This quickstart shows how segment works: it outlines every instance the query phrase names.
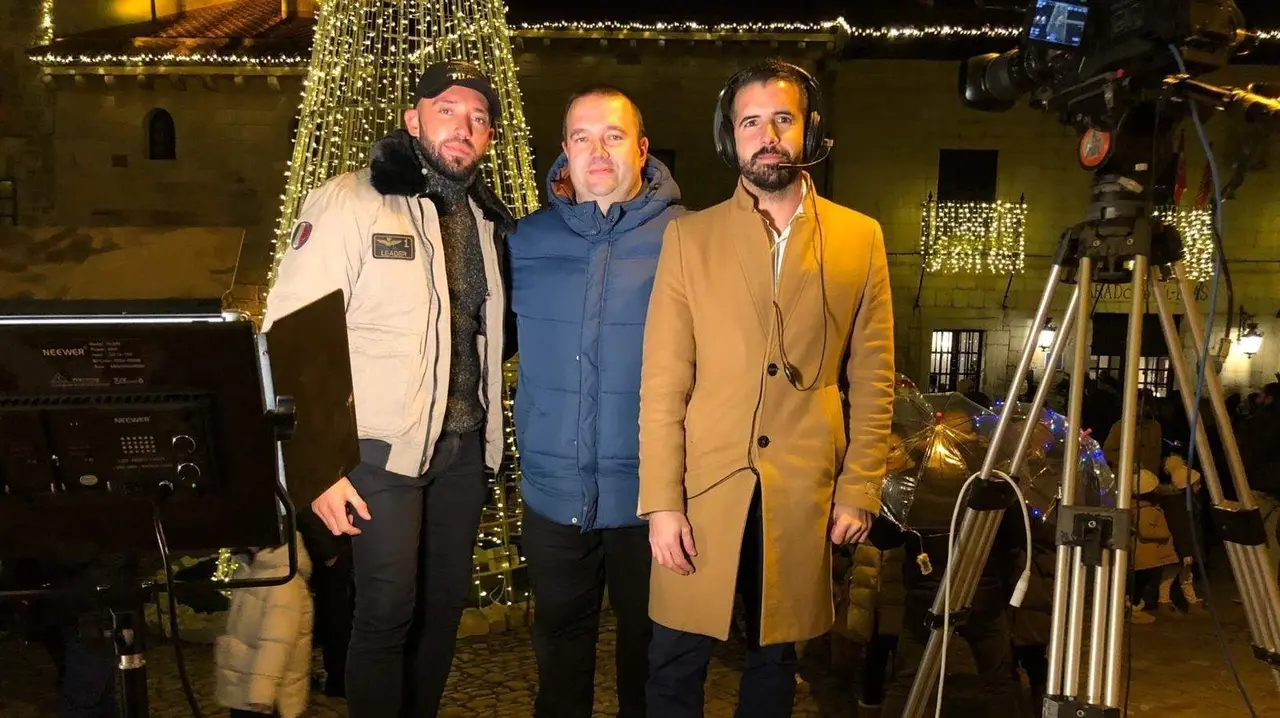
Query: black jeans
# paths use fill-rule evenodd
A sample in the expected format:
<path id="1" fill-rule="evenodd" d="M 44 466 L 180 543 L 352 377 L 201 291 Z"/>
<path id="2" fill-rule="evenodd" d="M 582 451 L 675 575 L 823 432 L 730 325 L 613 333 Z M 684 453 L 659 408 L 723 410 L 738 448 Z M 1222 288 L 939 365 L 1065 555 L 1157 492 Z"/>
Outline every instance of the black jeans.
<path id="1" fill-rule="evenodd" d="M 453 659 L 457 630 L 471 592 L 475 541 L 487 490 L 480 434 L 474 432 L 463 435 L 443 435 L 437 444 L 428 472 L 421 477 L 407 478 L 363 463 L 351 474 L 351 481 L 368 506 L 372 520 L 353 519 L 361 533 L 352 539 L 355 586 L 355 610 L 347 665 L 346 686 L 349 715 L 354 718 L 436 717 Z"/>
<path id="2" fill-rule="evenodd" d="M 311 511 L 298 512 L 299 531 L 314 565 L 309 584 L 314 595 L 314 642 L 321 648 L 326 680 L 323 690 L 327 696 L 345 697 L 345 675 L 354 608 L 354 591 L 352 571 L 352 550 L 349 536 L 334 537 Z"/>
<path id="3" fill-rule="evenodd" d="M 762 557 L 763 539 L 760 497 L 758 486 L 747 517 L 737 578 L 737 590 L 743 601 L 747 625 L 747 661 L 740 682 L 738 706 L 735 713 L 736 718 L 787 718 L 791 716 L 796 687 L 795 676 L 798 663 L 794 643 L 760 646 L 759 640 L 763 570 Z M 676 630 L 655 623 L 653 639 L 650 645 L 650 676 L 647 686 L 647 711 L 652 718 L 701 718 L 704 714 L 704 687 L 710 659 L 717 639 Z"/>
<path id="4" fill-rule="evenodd" d="M 116 701 L 116 668 L 117 660 L 112 642 L 101 636 L 83 636 L 77 626 L 62 626 L 54 629 L 45 642 L 57 670 L 58 718 L 114 718 L 118 715 Z"/>
<path id="5" fill-rule="evenodd" d="M 538 664 L 539 688 L 534 707 L 534 718 L 590 718 L 593 712 L 595 667 L 601 608 L 606 586 L 617 623 L 616 670 L 619 718 L 643 718 L 645 714 L 645 685 L 648 674 L 648 648 L 653 630 L 648 611 L 651 554 L 647 526 L 584 531 L 575 526 L 558 524 L 537 514 L 526 506 L 523 524 L 523 545 L 536 606 L 533 628 L 533 644 Z"/>
<path id="6" fill-rule="evenodd" d="M 884 700 L 886 682 L 898 643 L 897 636 L 892 635 L 874 634 L 865 646 L 862 673 L 860 703 L 869 706 L 880 706 Z"/>

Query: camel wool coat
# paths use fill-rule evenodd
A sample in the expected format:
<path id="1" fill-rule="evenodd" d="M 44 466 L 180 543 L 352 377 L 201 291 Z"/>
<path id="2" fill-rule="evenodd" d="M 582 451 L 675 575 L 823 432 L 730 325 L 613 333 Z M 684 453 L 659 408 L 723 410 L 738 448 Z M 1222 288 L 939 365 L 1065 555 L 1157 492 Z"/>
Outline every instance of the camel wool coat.
<path id="1" fill-rule="evenodd" d="M 667 226 L 649 307 L 643 351 L 639 428 L 639 516 L 658 511 L 685 511 L 691 524 L 696 551 L 693 575 L 681 576 L 653 563 L 650 606 L 652 620 L 670 628 L 725 640 L 728 636 L 746 518 L 756 485 L 760 485 L 764 533 L 761 644 L 803 641 L 828 632 L 834 617 L 829 521 L 834 502 L 878 513 L 891 423 L 894 375 L 892 303 L 883 235 L 877 221 L 808 193 L 790 231 L 775 294 L 789 360 L 798 370 L 800 391 L 786 379 L 779 343 L 770 234 L 752 196 L 740 182 L 731 199 L 706 210 L 682 216 Z"/>

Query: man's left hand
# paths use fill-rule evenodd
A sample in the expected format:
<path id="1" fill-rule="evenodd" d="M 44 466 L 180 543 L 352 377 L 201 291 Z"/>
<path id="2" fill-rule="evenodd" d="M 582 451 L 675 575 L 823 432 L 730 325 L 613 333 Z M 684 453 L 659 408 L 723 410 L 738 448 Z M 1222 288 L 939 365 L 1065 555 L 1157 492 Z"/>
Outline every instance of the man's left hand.
<path id="1" fill-rule="evenodd" d="M 869 533 L 874 517 L 869 511 L 851 506 L 835 504 L 832 509 L 830 538 L 833 544 L 844 545 L 856 543 L 864 541 Z"/>

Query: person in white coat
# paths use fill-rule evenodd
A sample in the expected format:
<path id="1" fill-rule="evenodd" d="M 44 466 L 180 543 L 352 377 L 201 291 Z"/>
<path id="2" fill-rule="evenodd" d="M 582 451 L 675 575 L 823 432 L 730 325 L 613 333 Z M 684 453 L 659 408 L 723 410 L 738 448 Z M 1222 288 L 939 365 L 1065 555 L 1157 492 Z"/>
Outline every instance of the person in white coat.
<path id="1" fill-rule="evenodd" d="M 217 703 L 230 709 L 231 718 L 257 718 L 262 715 L 296 718 L 304 713 L 308 705 L 312 648 L 313 604 L 307 582 L 313 569 L 300 537 L 298 543 L 298 573 L 287 583 L 279 586 L 233 590 L 226 632 L 217 639 L 215 649 Z M 288 574 L 288 546 L 257 550 L 250 565 L 237 571 L 235 579 L 277 578 Z"/>

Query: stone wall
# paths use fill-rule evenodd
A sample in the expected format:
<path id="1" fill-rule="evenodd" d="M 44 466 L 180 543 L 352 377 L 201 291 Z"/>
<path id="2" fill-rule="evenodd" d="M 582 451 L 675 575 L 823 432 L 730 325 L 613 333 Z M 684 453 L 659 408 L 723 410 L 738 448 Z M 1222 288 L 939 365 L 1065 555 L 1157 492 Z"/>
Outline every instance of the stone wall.
<path id="1" fill-rule="evenodd" d="M 842 64 L 834 93 L 842 101 L 832 162 L 835 198 L 880 219 L 885 229 L 891 261 L 896 314 L 899 370 L 920 382 L 928 381 L 929 339 L 935 329 L 975 329 L 987 331 L 983 389 L 996 396 L 1005 392 L 1046 280 L 1053 251 L 1063 229 L 1084 219 L 1090 177 L 1077 163 L 1075 134 L 1051 117 L 1020 107 L 1007 113 L 989 114 L 966 109 L 956 100 L 956 63 L 920 61 L 862 61 Z M 937 187 L 938 151 L 945 148 L 999 150 L 998 199 L 1015 201 L 1024 194 L 1028 203 L 1026 271 L 1011 278 L 1003 276 L 920 275 L 920 202 Z M 1236 302 L 1258 315 L 1263 333 L 1274 334 L 1280 327 L 1274 317 L 1280 301 L 1273 300 L 1274 272 L 1280 268 L 1280 173 L 1273 169 L 1251 174 L 1235 200 L 1225 204 L 1226 250 L 1235 284 Z M 1258 387 L 1280 367 L 1280 336 L 1272 336 L 1253 360 L 1234 353 L 1223 366 L 1225 384 Z M 1280 67 L 1235 67 L 1207 80 L 1235 85 L 1280 78 Z M 1193 131 L 1187 128 L 1189 194 L 1195 195 L 1205 160 Z M 1219 116 L 1206 126 L 1216 148 L 1229 147 L 1228 120 Z M 1123 299 L 1099 302 L 1098 312 L 1127 312 Z M 1065 287 L 1051 309 L 1059 322 L 1070 295 Z M 1043 356 L 1037 352 L 1036 375 L 1043 370 Z M 1225 285 L 1218 306 L 1226 311 Z M 1226 317 L 1222 314 L 1216 321 L 1220 330 Z"/>
<path id="2" fill-rule="evenodd" d="M 25 50 L 32 43 L 39 21 L 39 2 L 10 2 L 0 9 L 0 75 L 0 181 L 12 181 L 16 196 L 16 222 L 22 224 L 42 224 L 48 221 L 54 195 L 50 154 L 53 138 L 53 96 L 41 81 L 38 69 L 26 59 Z M 8 198 L 0 196 L 1 214 L 8 215 Z"/>
<path id="3" fill-rule="evenodd" d="M 803 51 L 792 46 L 791 58 L 818 72 L 827 84 L 829 130 L 837 143 L 829 161 L 814 171 L 822 193 L 882 221 L 890 249 L 896 312 L 899 369 L 922 383 L 926 381 L 929 337 L 934 329 L 981 329 L 987 331 L 983 389 L 994 396 L 1004 392 L 1044 282 L 1050 256 L 1063 229 L 1083 218 L 1090 176 L 1077 166 L 1075 134 L 1048 116 L 1024 108 L 993 115 L 964 109 L 955 96 L 955 62 L 859 60 L 824 66 L 825 48 L 811 45 Z M 24 165 L 31 191 L 24 195 L 39 222 L 67 225 L 228 225 L 246 228 L 246 249 L 241 276 L 250 284 L 265 271 L 301 87 L 299 76 L 227 78 L 188 77 L 140 82 L 121 76 L 108 86 L 101 78 L 59 79 L 53 96 L 54 172 L 36 162 Z M 711 118 L 717 92 L 730 73 L 751 61 L 783 50 L 732 43 L 588 44 L 524 40 L 516 51 L 526 115 L 533 134 L 539 192 L 547 169 L 559 153 L 564 101 L 573 90 L 598 82 L 613 83 L 634 96 L 643 111 L 653 150 L 674 154 L 676 176 L 689 207 L 703 208 L 728 196 L 735 175 L 716 158 L 711 141 Z M 940 148 L 999 150 L 998 197 L 1012 201 L 1025 194 L 1028 206 L 1026 271 L 1013 277 L 928 275 L 920 283 L 920 201 L 936 186 Z M 1273 274 L 1280 265 L 1280 173 L 1272 169 L 1254 173 L 1226 209 L 1226 243 L 1235 285 L 1235 301 L 1257 315 L 1267 339 L 1257 358 L 1230 357 L 1223 368 L 1228 384 L 1260 386 L 1280 367 L 1280 302 L 1270 299 Z M 172 113 L 177 131 L 177 160 L 146 160 L 145 120 L 157 107 Z M 1232 84 L 1280 77 L 1280 67 L 1236 67 L 1211 80 Z M 1194 195 L 1204 165 L 1194 134 L 1187 131 L 1189 192 Z M 1209 128 L 1217 147 L 1229 147 L 1226 117 L 1216 117 Z M 24 96 L 23 112 L 39 116 L 44 90 Z M 1098 311 L 1123 312 L 1125 303 L 1112 301 Z M 1052 309 L 1059 320 L 1067 298 L 1064 291 Z M 14 143 L 0 139 L 0 162 Z M 19 151 L 30 152 L 32 139 L 24 138 Z"/>
<path id="4" fill-rule="evenodd" d="M 245 228 L 247 282 L 256 283 L 253 274 L 264 274 L 291 148 L 293 122 L 300 98 L 301 77 L 283 77 L 273 90 L 263 77 L 247 77 L 241 84 L 224 77 L 152 78 L 142 83 L 123 76 L 107 87 L 101 78 L 89 78 L 80 84 L 60 79 L 57 92 L 56 209 L 59 224 L 80 226 L 117 225 L 233 226 Z M 176 159 L 149 160 L 146 127 L 152 111 L 166 110 L 174 120 Z"/>

